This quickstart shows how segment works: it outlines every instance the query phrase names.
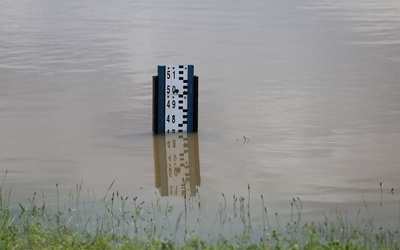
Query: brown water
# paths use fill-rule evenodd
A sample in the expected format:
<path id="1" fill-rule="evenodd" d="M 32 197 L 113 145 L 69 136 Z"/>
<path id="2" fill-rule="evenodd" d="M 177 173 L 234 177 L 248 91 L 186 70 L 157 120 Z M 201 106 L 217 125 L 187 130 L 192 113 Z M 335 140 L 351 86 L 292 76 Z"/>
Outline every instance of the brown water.
<path id="1" fill-rule="evenodd" d="M 43 190 L 49 199 L 56 196 L 55 183 L 66 192 L 82 180 L 85 188 L 102 197 L 115 178 L 114 188 L 128 195 L 151 201 L 161 185 L 156 178 L 169 172 L 155 167 L 156 141 L 151 132 L 151 112 L 152 78 L 159 64 L 193 64 L 200 79 L 199 96 L 199 132 L 196 138 L 198 145 L 190 148 L 192 156 L 200 162 L 190 173 L 194 181 L 186 185 L 193 190 L 196 186 L 206 198 L 209 211 L 216 211 L 222 201 L 222 192 L 231 200 L 233 195 L 247 197 L 247 185 L 250 184 L 253 207 L 260 207 L 259 195 L 263 195 L 270 211 L 289 214 L 292 197 L 301 197 L 305 212 L 316 218 L 339 209 L 353 215 L 364 208 L 363 197 L 369 208 L 382 223 L 399 222 L 400 172 L 400 6 L 397 0 L 372 1 L 365 0 L 325 2 L 312 0 L 266 1 L 152 1 L 29 1 L 14 1 L 0 0 L 0 172 L 8 171 L 5 187 L 12 187 L 12 200 L 19 202 Z M 182 195 L 181 189 L 174 194 Z"/>

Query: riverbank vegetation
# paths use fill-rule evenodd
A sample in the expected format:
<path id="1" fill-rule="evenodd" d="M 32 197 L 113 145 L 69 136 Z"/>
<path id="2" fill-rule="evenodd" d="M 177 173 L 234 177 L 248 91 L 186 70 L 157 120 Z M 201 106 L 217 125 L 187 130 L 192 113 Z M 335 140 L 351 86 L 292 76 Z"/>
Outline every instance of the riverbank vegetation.
<path id="1" fill-rule="evenodd" d="M 299 197 L 292 200 L 292 212 L 290 221 L 284 223 L 279 221 L 277 214 L 269 214 L 263 196 L 259 197 L 262 208 L 262 215 L 253 215 L 248 197 L 232 197 L 232 214 L 227 214 L 227 198 L 222 194 L 220 208 L 216 212 L 217 218 L 214 222 L 217 226 L 230 228 L 231 233 L 227 234 L 220 231 L 197 230 L 196 225 L 189 228 L 188 223 L 197 223 L 200 229 L 206 216 L 202 212 L 202 199 L 199 195 L 195 200 L 183 197 L 184 203 L 181 210 L 167 203 L 162 205 L 159 197 L 149 204 L 134 197 L 123 196 L 117 191 L 111 191 L 112 183 L 106 194 L 98 201 L 81 201 L 82 183 L 75 186 L 76 190 L 69 192 L 68 202 L 60 202 L 57 186 L 57 201 L 53 208 L 47 205 L 44 193 L 35 194 L 24 203 L 10 204 L 11 190 L 4 190 L 2 184 L 0 195 L 0 249 L 400 249 L 398 230 L 394 229 L 375 228 L 373 219 L 363 220 L 363 224 L 349 222 L 339 211 L 334 218 L 330 220 L 325 216 L 322 222 L 302 222 L 302 202 Z M 255 223 L 251 216 L 256 216 L 259 223 Z M 248 191 L 250 197 L 250 185 Z"/>

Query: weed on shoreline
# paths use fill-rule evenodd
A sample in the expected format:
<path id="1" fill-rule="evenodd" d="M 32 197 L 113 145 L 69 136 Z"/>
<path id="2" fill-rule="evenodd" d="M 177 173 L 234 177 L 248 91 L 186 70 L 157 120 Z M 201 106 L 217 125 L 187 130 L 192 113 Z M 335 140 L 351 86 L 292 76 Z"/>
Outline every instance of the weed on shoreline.
<path id="1" fill-rule="evenodd" d="M 263 196 L 259 197 L 261 209 L 252 209 L 250 205 L 251 188 L 249 184 L 247 197 L 233 195 L 232 201 L 222 192 L 222 200 L 214 216 L 205 213 L 204 208 L 206 199 L 198 193 L 195 197 L 182 197 L 182 207 L 175 207 L 168 202 L 164 203 L 156 191 L 154 202 L 141 201 L 137 196 L 130 197 L 113 190 L 114 180 L 103 197 L 97 202 L 93 193 L 90 200 L 82 200 L 82 182 L 77 184 L 75 190 L 70 191 L 66 202 L 60 202 L 59 187 L 56 183 L 57 200 L 55 209 L 45 203 L 45 193 L 34 193 L 27 203 L 10 204 L 11 189 L 4 190 L 5 175 L 0 192 L 0 249 L 171 249 L 400 249 L 398 230 L 380 228 L 376 228 L 372 216 L 362 224 L 352 222 L 338 210 L 333 219 L 325 215 L 322 223 L 312 222 L 303 222 L 303 203 L 298 196 L 291 201 L 291 211 L 289 222 L 280 221 L 277 211 L 270 215 Z M 260 215 L 252 211 L 262 211 Z M 366 208 L 369 214 L 368 208 L 364 199 Z M 230 210 L 228 204 L 232 205 Z"/>

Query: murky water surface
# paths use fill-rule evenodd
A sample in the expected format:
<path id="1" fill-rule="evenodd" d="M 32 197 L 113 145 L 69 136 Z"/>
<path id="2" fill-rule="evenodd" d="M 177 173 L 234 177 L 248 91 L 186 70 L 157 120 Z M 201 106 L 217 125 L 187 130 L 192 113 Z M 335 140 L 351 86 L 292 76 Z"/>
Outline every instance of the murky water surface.
<path id="1" fill-rule="evenodd" d="M 202 196 L 207 197 L 207 213 L 215 214 L 223 201 L 222 192 L 232 202 L 232 195 L 248 197 L 248 183 L 251 188 L 251 203 L 255 210 L 261 207 L 260 194 L 270 211 L 289 217 L 292 198 L 301 197 L 304 213 L 314 218 L 340 210 L 355 216 L 358 210 L 365 211 L 363 198 L 379 223 L 399 222 L 400 175 L 400 6 L 397 0 L 372 1 L 366 0 L 325 2 L 312 0 L 266 1 L 151 1 L 16 1 L 0 0 L 0 170 L 3 175 L 8 170 L 4 188 L 12 188 L 12 201 L 20 202 L 43 190 L 50 202 L 56 195 L 56 182 L 64 195 L 83 179 L 83 189 L 92 191 L 101 198 L 115 179 L 113 187 L 128 196 L 138 196 L 145 200 L 155 199 L 155 193 L 180 197 L 184 193 L 197 188 Z M 172 138 L 154 137 L 151 132 L 152 75 L 156 75 L 157 64 L 183 64 L 195 65 L 195 74 L 199 76 L 199 131 L 189 146 L 192 159 L 197 164 L 189 169 L 168 169 L 165 162 L 160 165 L 155 159 L 166 150 L 166 141 Z M 182 204 L 179 197 L 163 198 L 171 203 Z M 186 173 L 186 183 L 179 182 Z"/>

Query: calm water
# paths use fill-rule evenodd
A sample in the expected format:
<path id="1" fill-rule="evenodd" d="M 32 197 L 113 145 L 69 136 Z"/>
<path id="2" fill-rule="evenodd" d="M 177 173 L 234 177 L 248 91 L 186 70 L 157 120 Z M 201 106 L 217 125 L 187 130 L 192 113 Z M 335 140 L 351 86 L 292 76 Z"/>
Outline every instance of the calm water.
<path id="1" fill-rule="evenodd" d="M 114 188 L 127 195 L 151 201 L 160 189 L 160 178 L 168 173 L 155 165 L 154 155 L 166 148 L 156 149 L 158 139 L 151 134 L 151 112 L 152 78 L 159 64 L 193 64 L 200 79 L 199 98 L 199 133 L 190 149 L 200 163 L 191 173 L 191 190 L 197 186 L 201 194 L 207 197 L 207 209 L 213 213 L 219 208 L 223 192 L 230 201 L 233 195 L 247 197 L 247 184 L 251 185 L 251 201 L 255 209 L 261 206 L 259 196 L 263 195 L 270 211 L 289 216 L 291 198 L 301 197 L 305 214 L 319 218 L 325 213 L 334 213 L 336 208 L 355 216 L 358 210 L 365 211 L 363 196 L 379 223 L 399 222 L 400 178 L 400 6 L 397 0 L 365 0 L 325 2 L 313 0 L 263 1 L 167 1 L 68 1 L 30 0 L 16 1 L 0 0 L 0 172 L 8 171 L 5 187 L 12 187 L 12 200 L 19 202 L 42 190 L 50 200 L 56 195 L 55 183 L 66 193 L 82 180 L 84 187 L 102 197 L 115 178 Z M 181 189 L 168 194 L 180 196 Z M 178 198 L 171 197 L 171 202 L 181 203 Z"/>

